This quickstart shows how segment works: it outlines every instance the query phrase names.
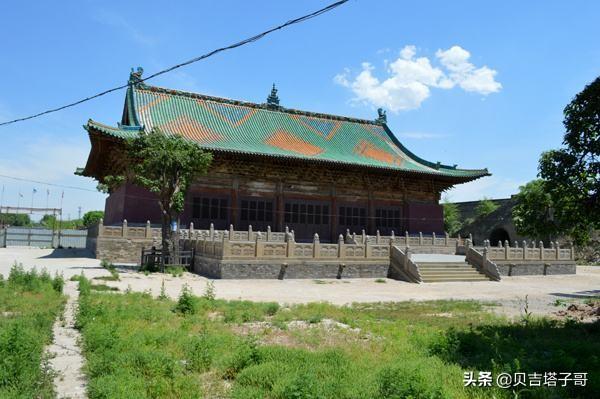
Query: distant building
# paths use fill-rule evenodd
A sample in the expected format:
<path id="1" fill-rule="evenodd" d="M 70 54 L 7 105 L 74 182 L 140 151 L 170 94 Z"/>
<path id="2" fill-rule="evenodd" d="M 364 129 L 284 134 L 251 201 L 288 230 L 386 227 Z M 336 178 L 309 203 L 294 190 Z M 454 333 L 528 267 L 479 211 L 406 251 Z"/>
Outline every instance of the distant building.
<path id="1" fill-rule="evenodd" d="M 496 246 L 500 241 L 504 245 L 506 240 L 513 246 L 515 241 L 521 241 L 526 238 L 518 234 L 512 219 L 512 211 L 517 202 L 515 197 L 500 199 L 494 199 L 488 200 L 499 206 L 494 211 L 482 217 L 478 217 L 476 213 L 476 208 L 480 201 L 457 202 L 461 221 L 464 225 L 459 232 L 463 237 L 471 234 L 476 245 L 482 245 L 484 240 L 489 240 L 491 245 Z"/>
<path id="2" fill-rule="evenodd" d="M 90 120 L 84 127 L 88 131 L 92 146 L 87 163 L 81 174 L 94 178 L 100 182 L 123 167 L 128 160 L 123 151 L 122 140 L 158 127 L 166 134 L 180 135 L 196 142 L 204 149 L 213 153 L 214 159 L 209 173 L 198 180 L 189 191 L 181 224 L 193 223 L 199 228 L 205 228 L 212 222 L 218 230 L 233 224 L 237 230 L 251 225 L 257 230 L 271 226 L 273 230 L 294 229 L 298 239 L 309 238 L 317 232 L 323 241 L 332 240 L 347 229 L 358 232 L 364 229 L 371 235 L 377 230 L 384 234 L 405 232 L 443 232 L 443 211 L 439 204 L 440 193 L 454 185 L 468 182 L 489 174 L 487 169 L 469 170 L 427 161 L 415 155 L 402 145 L 387 126 L 385 112 L 380 109 L 378 118 L 374 121 L 289 109 L 280 105 L 275 85 L 265 103 L 259 104 L 149 86 L 141 82 L 142 70 L 131 73 L 121 121 L 117 126 L 109 126 Z M 130 223 L 159 222 L 159 209 L 152 193 L 128 183 L 110 193 L 105 205 L 105 224 L 116 224 L 125 219 Z"/>

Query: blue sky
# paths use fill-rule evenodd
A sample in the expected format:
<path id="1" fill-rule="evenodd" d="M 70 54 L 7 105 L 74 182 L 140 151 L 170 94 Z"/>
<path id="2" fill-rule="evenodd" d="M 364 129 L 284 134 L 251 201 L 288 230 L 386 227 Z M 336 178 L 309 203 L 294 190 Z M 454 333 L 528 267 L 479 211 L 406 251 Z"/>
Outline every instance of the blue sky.
<path id="1" fill-rule="evenodd" d="M 341 8 L 303 24 L 278 32 L 256 43 L 217 56 L 153 80 L 150 84 L 263 103 L 273 82 L 277 83 L 282 106 L 373 119 L 380 104 L 388 109 L 388 125 L 408 148 L 425 159 L 472 168 L 488 167 L 493 176 L 460 186 L 449 193 L 451 200 L 476 200 L 484 197 L 505 197 L 536 176 L 539 153 L 559 146 L 563 135 L 562 110 L 573 96 L 600 74 L 599 1 L 510 1 L 486 3 L 479 1 L 425 1 L 417 2 L 352 0 Z M 0 73 L 0 121 L 7 120 L 66 103 L 125 82 L 131 67 L 142 66 L 148 74 L 243 38 L 327 4 L 323 1 L 224 1 L 216 2 L 161 2 L 85 1 L 59 2 L 12 2 L 2 6 Z M 90 145 L 82 125 L 90 118 L 113 125 L 120 119 L 125 92 L 117 92 L 87 104 L 31 121 L 0 128 L 0 174 L 95 190 L 95 181 L 72 175 L 76 167 L 85 165 Z M 38 191 L 33 198 L 35 206 L 46 206 L 46 190 L 50 189 L 49 206 L 58 206 L 62 189 L 0 177 L 0 187 L 5 186 L 4 204 L 17 205 L 19 192 L 23 193 L 21 204 L 30 206 L 34 187 Z M 76 217 L 78 210 L 103 209 L 105 196 L 97 192 L 64 189 L 65 216 Z"/>

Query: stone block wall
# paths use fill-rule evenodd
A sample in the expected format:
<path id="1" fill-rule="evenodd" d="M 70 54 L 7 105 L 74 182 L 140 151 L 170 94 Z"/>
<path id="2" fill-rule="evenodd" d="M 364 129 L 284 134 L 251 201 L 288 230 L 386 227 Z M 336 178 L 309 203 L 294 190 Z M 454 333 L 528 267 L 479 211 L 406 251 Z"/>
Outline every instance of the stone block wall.
<path id="1" fill-rule="evenodd" d="M 355 261 L 343 263 L 320 260 L 294 260 L 290 261 L 282 260 L 225 260 L 196 256 L 194 263 L 194 272 L 211 278 L 228 279 L 280 279 L 351 278 L 383 278 L 388 277 L 389 261 Z"/>

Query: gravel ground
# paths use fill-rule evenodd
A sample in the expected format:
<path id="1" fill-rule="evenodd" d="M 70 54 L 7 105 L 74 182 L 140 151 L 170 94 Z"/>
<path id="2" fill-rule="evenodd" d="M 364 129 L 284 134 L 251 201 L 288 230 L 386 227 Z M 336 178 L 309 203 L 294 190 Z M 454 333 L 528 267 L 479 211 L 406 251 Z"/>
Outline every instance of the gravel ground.
<path id="1" fill-rule="evenodd" d="M 529 309 L 533 314 L 548 315 L 560 309 L 555 306 L 556 299 L 577 300 L 600 295 L 600 266 L 578 266 L 576 275 L 504 277 L 501 282 L 455 282 L 415 284 L 387 279 L 385 283 L 378 283 L 375 279 L 311 280 L 214 280 L 216 297 L 226 299 L 240 299 L 256 301 L 275 301 L 281 303 L 303 303 L 317 301 L 326 301 L 338 305 L 359 302 L 460 299 L 470 299 L 490 302 L 499 305 L 491 307 L 493 311 L 512 317 L 522 314 L 526 295 Z M 14 261 L 22 262 L 25 267 L 46 268 L 50 273 L 62 272 L 66 278 L 83 271 L 88 278 L 110 275 L 107 271 L 101 268 L 98 260 L 85 257 L 85 251 L 56 250 L 21 248 L 1 248 L 0 253 L 0 273 L 7 275 Z M 188 284 L 196 295 L 202 295 L 209 279 L 186 272 L 182 277 L 154 274 L 148 276 L 134 271 L 129 267 L 118 267 L 122 280 L 102 282 L 125 291 L 128 287 L 135 291 L 149 291 L 158 296 L 163 279 L 167 294 L 173 298 L 177 297 L 183 284 Z"/>

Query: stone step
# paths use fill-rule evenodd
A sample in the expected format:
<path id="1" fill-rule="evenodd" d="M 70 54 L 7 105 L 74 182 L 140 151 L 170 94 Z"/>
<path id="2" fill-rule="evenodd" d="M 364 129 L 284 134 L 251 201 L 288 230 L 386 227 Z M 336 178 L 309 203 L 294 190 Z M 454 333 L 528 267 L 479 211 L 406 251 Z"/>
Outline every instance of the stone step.
<path id="1" fill-rule="evenodd" d="M 479 276 L 475 277 L 454 277 L 432 278 L 423 278 L 422 281 L 424 283 L 448 282 L 472 282 L 487 281 L 491 281 L 486 277 L 482 276 Z"/>
<path id="2" fill-rule="evenodd" d="M 481 273 L 471 265 L 465 262 L 419 262 L 418 265 L 423 283 L 436 282 L 458 282 L 463 281 L 467 282 L 480 281 L 489 281 L 488 277 Z"/>
<path id="3" fill-rule="evenodd" d="M 426 271 L 420 270 L 420 274 L 423 276 L 468 276 L 472 275 L 474 276 L 483 275 L 478 272 L 474 270 L 456 272 L 440 271 Z"/>
<path id="4" fill-rule="evenodd" d="M 429 266 L 419 265 L 419 269 L 422 270 L 433 270 L 450 271 L 450 272 L 454 271 L 473 270 L 477 270 L 470 266 L 453 267 L 435 266 Z"/>

